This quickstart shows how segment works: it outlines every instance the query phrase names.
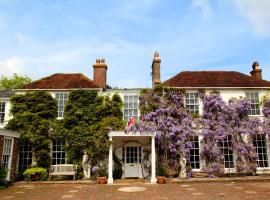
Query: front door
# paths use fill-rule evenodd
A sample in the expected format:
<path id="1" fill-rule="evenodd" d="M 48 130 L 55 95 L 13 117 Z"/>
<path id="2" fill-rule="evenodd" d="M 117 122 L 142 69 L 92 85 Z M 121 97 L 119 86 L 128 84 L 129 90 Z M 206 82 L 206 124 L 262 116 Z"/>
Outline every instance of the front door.
<path id="1" fill-rule="evenodd" d="M 141 152 L 142 148 L 139 146 L 125 146 L 124 148 L 123 146 L 123 151 L 125 170 L 124 170 L 126 178 L 139 177 L 139 173 L 141 161 Z"/>

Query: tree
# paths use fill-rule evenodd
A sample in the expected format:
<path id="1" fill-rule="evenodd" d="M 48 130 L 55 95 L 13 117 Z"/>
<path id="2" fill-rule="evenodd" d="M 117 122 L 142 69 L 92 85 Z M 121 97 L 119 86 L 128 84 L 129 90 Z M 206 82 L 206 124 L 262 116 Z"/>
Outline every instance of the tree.
<path id="1" fill-rule="evenodd" d="M 123 104 L 121 99 L 119 95 L 115 94 L 110 98 L 107 96 L 103 96 L 99 95 L 97 91 L 77 90 L 71 92 L 65 109 L 64 117 L 63 121 L 63 125 L 67 131 L 67 139 L 68 145 L 67 149 L 69 156 L 69 161 L 72 162 L 81 163 L 82 155 L 86 152 L 91 159 L 92 164 L 96 164 L 99 159 L 103 159 L 104 155 L 107 155 L 110 142 L 109 143 L 108 132 L 111 130 L 115 130 L 122 129 L 123 125 L 122 118 L 123 118 L 122 109 Z"/>
<path id="2" fill-rule="evenodd" d="M 162 92 L 162 88 L 158 89 L 154 90 L 143 91 L 140 98 L 141 102 L 141 109 L 144 114 L 141 118 L 141 121 L 139 125 L 139 130 L 149 131 L 157 133 L 156 139 L 157 143 L 159 158 L 160 159 L 159 163 L 164 166 L 168 169 L 173 168 L 178 171 L 179 167 L 180 169 L 178 176 L 184 178 L 186 177 L 186 164 L 185 160 L 189 158 L 189 152 L 192 145 L 190 141 L 190 137 L 195 135 L 195 131 L 193 131 L 192 126 L 192 118 L 190 114 L 185 110 L 184 105 L 183 95 L 181 91 L 165 89 Z"/>
<path id="3" fill-rule="evenodd" d="M 19 88 L 24 85 L 30 83 L 32 81 L 29 77 L 25 76 L 20 76 L 15 73 L 11 78 L 5 77 L 7 76 L 2 76 L 0 79 L 0 89 L 10 89 Z"/>
<path id="4" fill-rule="evenodd" d="M 13 117 L 8 123 L 6 128 L 17 131 L 21 133 L 21 139 L 29 141 L 32 145 L 37 165 L 37 166 L 42 167 L 49 168 L 51 163 L 50 152 L 50 145 L 52 134 L 52 128 L 51 123 L 56 119 L 57 111 L 57 104 L 55 100 L 50 94 L 46 92 L 41 91 L 39 92 L 27 93 L 24 95 L 16 95 L 11 98 L 11 102 L 12 106 L 11 111 Z"/>

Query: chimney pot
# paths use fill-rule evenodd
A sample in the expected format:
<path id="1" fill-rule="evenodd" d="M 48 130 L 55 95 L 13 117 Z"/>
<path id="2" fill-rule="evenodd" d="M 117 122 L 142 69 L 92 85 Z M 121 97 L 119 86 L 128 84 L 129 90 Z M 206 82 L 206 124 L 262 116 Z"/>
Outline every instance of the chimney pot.
<path id="1" fill-rule="evenodd" d="M 262 68 L 261 70 L 259 64 L 257 61 L 252 64 L 252 69 L 254 69 L 250 72 L 251 76 L 259 80 L 262 80 Z"/>
<path id="2" fill-rule="evenodd" d="M 160 76 L 160 67 L 161 59 L 159 57 L 159 53 L 156 51 L 155 50 L 154 57 L 152 64 L 152 87 L 154 87 L 159 84 L 161 83 Z"/>
<path id="3" fill-rule="evenodd" d="M 93 66 L 93 77 L 94 83 L 98 86 L 100 87 L 98 88 L 106 88 L 107 82 L 107 64 L 105 63 L 105 59 L 96 59 L 96 63 Z"/>

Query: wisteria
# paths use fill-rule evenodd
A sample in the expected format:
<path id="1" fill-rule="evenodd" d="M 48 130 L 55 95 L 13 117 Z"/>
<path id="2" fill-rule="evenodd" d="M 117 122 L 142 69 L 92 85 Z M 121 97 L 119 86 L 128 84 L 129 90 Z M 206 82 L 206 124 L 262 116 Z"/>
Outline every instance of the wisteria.
<path id="1" fill-rule="evenodd" d="M 189 113 L 185 110 L 184 105 L 183 94 L 179 92 L 174 91 L 170 91 L 161 95 L 149 92 L 141 96 L 142 101 L 146 104 L 143 105 L 153 105 L 147 100 L 155 100 L 157 108 L 141 117 L 140 127 L 144 127 L 145 130 L 151 131 L 155 131 L 157 134 L 156 140 L 160 157 L 160 162 L 168 168 L 172 167 L 176 169 L 180 168 L 179 176 L 184 177 L 186 176 L 185 170 L 186 158 L 189 158 L 189 152 L 192 145 L 189 141 L 189 138 L 196 134 L 192 128 L 192 119 Z"/>
<path id="2" fill-rule="evenodd" d="M 192 147 L 190 140 L 193 136 L 202 135 L 200 157 L 205 161 L 205 165 L 203 169 L 211 177 L 224 173 L 225 169 L 225 156 L 222 154 L 221 145 L 223 141 L 229 140 L 229 149 L 235 157 L 232 161 L 238 173 L 252 173 L 256 172 L 258 158 L 255 148 L 252 143 L 253 137 L 258 134 L 270 134 L 270 98 L 265 98 L 263 102 L 263 108 L 264 120 L 254 117 L 249 117 L 250 103 L 246 98 L 232 98 L 226 103 L 218 92 L 208 94 L 204 91 L 199 91 L 199 96 L 203 104 L 203 114 L 198 118 L 193 118 L 186 109 L 184 103 L 184 95 L 183 91 L 171 90 L 159 88 L 158 90 L 147 90 L 143 91 L 140 97 L 140 107 L 142 115 L 138 124 L 134 127 L 132 127 L 133 131 L 148 131 L 157 133 L 156 138 L 159 157 L 159 163 L 168 169 L 173 169 L 178 171 L 179 177 L 184 177 L 186 163 L 185 161 L 189 162 L 190 150 Z"/>
<path id="3" fill-rule="evenodd" d="M 231 147 L 233 151 L 236 156 L 236 168 L 237 172 L 254 173 L 256 170 L 257 165 L 256 161 L 257 159 L 257 155 L 255 149 L 252 144 L 252 137 L 256 134 L 260 134 L 260 128 L 259 130 L 261 124 L 259 118 L 250 118 L 248 115 L 250 107 L 250 102 L 246 99 L 234 99 L 229 99 L 228 108 L 227 119 L 226 121 L 228 129 L 228 134 L 232 135 L 232 147 Z"/>
<path id="4" fill-rule="evenodd" d="M 270 139 L 270 98 L 269 96 L 265 96 L 267 97 L 264 97 L 263 102 L 263 113 L 265 118 L 264 119 L 262 125 L 262 129 L 264 134 L 268 135 L 268 139 Z"/>
<path id="5" fill-rule="evenodd" d="M 203 115 L 201 120 L 202 128 L 201 134 L 203 136 L 201 152 L 201 158 L 206 161 L 206 166 L 204 170 L 208 173 L 211 178 L 215 174 L 219 173 L 223 173 L 223 164 L 222 166 L 223 158 L 220 148 L 218 145 L 220 140 L 224 139 L 226 137 L 227 129 L 225 113 L 226 108 L 226 104 L 218 94 L 214 94 L 210 95 L 205 95 L 203 98 Z"/>

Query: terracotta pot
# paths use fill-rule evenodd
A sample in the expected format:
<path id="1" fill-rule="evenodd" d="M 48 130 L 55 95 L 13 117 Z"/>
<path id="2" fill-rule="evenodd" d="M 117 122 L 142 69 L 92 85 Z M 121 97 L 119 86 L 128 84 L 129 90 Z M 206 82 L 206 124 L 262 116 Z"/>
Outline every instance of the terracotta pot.
<path id="1" fill-rule="evenodd" d="M 99 185 L 100 184 L 106 184 L 107 182 L 107 177 L 98 177 L 97 181 Z"/>
<path id="2" fill-rule="evenodd" d="M 157 179 L 157 183 L 160 184 L 165 184 L 166 182 L 166 180 L 164 176 L 158 176 Z"/>
<path id="3" fill-rule="evenodd" d="M 35 175 L 31 175 L 31 177 L 32 181 L 36 181 L 40 180 L 40 174 L 33 174 Z"/>

